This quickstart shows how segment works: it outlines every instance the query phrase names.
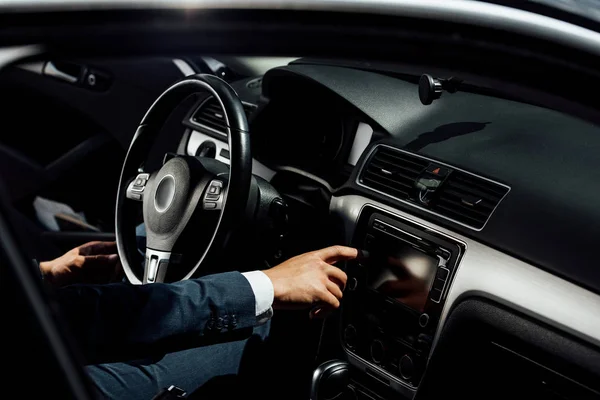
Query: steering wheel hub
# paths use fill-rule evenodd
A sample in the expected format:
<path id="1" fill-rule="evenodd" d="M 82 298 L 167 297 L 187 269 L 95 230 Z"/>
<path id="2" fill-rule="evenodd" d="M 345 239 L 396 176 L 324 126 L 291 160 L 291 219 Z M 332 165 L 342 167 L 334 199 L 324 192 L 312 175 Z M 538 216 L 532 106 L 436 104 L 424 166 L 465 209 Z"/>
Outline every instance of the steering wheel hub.
<path id="1" fill-rule="evenodd" d="M 158 184 L 154 198 L 154 202 L 155 208 L 157 212 L 161 213 L 165 211 L 169 208 L 172 203 L 175 193 L 175 180 L 173 176 L 169 174 L 164 176 Z"/>

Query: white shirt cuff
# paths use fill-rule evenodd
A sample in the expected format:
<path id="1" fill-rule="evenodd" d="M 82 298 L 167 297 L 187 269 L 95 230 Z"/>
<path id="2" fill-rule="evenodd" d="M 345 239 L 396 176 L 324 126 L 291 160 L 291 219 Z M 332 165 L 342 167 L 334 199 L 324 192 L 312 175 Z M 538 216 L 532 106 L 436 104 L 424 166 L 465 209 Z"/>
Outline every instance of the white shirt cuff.
<path id="1" fill-rule="evenodd" d="M 260 324 L 264 323 L 270 319 L 273 315 L 272 306 L 274 299 L 274 291 L 272 283 L 268 276 L 261 271 L 253 271 L 242 273 L 242 274 L 248 281 L 254 294 L 256 311 L 257 323 Z"/>

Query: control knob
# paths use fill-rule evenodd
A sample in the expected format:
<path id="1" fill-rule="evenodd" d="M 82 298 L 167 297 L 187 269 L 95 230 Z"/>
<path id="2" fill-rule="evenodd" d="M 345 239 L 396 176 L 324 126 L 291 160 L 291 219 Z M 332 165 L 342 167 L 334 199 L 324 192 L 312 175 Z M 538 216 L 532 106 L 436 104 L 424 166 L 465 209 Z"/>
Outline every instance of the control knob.
<path id="1" fill-rule="evenodd" d="M 414 368 L 414 363 L 411 357 L 407 354 L 406 354 L 400 359 L 399 364 L 399 372 L 402 377 L 403 378 L 408 380 L 412 378 L 414 374 L 415 366 Z"/>
<path id="2" fill-rule="evenodd" d="M 377 364 L 381 364 L 384 360 L 386 355 L 387 349 L 385 342 L 379 339 L 376 339 L 371 342 L 370 351 L 371 357 L 373 361 Z"/>
<path id="3" fill-rule="evenodd" d="M 356 329 L 353 325 L 349 324 L 344 330 L 344 340 L 347 346 L 352 349 L 356 347 L 356 343 L 358 335 Z"/>

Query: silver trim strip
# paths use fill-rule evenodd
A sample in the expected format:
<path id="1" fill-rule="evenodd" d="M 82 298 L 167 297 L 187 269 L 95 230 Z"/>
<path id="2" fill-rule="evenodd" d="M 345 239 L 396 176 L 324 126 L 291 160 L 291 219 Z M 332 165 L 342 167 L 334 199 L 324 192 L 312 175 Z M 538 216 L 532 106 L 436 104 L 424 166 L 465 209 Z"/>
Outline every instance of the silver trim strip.
<path id="1" fill-rule="evenodd" d="M 371 371 L 379 373 L 385 379 L 390 382 L 390 387 L 398 393 L 401 393 L 405 397 L 409 399 L 413 399 L 416 393 L 417 389 L 409 385 L 405 382 L 374 364 L 361 358 L 355 354 L 349 351 L 344 347 L 345 351 L 348 356 L 348 362 L 357 368 L 358 368 L 364 372 L 368 367 Z"/>
<path id="2" fill-rule="evenodd" d="M 419 241 L 423 241 L 423 239 L 417 236 L 403 230 L 397 227 L 391 225 L 385 222 L 378 219 L 375 219 L 375 222 L 385 225 L 391 229 L 402 234 L 413 238 Z M 378 228 L 373 228 L 376 229 Z"/>
<path id="3" fill-rule="evenodd" d="M 40 62 L 35 62 L 20 64 L 16 67 L 36 74 L 41 75 L 43 74 L 43 70 L 45 63 L 44 61 L 38 61 Z"/>
<path id="4" fill-rule="evenodd" d="M 188 155 L 194 156 L 199 146 L 206 141 L 210 141 L 216 144 L 216 160 L 220 161 L 228 165 L 230 164 L 229 159 L 220 156 L 221 149 L 229 150 L 229 146 L 221 140 L 197 131 L 192 131 L 189 138 L 186 148 L 186 151 Z M 268 181 L 272 179 L 276 172 L 255 159 L 253 157 L 252 162 L 252 173 Z"/>
<path id="5" fill-rule="evenodd" d="M 180 71 L 184 77 L 191 76 L 189 75 L 193 75 L 196 73 L 192 67 L 185 61 L 181 59 L 174 59 L 172 60 L 175 65 Z"/>
<path id="6" fill-rule="evenodd" d="M 5 13 L 23 12 L 128 9 L 179 9 L 183 10 L 206 9 L 257 9 L 302 10 L 366 13 L 438 20 L 488 27 L 502 31 L 516 32 L 526 35 L 539 38 L 582 50 L 600 56 L 600 33 L 566 22 L 529 12 L 495 4 L 462 0 L 445 1 L 441 0 L 298 0 L 286 2 L 279 0 L 256 0 L 250 3 L 244 0 L 139 0 L 135 1 L 127 0 L 0 0 L 0 10 Z"/>
<path id="7" fill-rule="evenodd" d="M 493 214 L 497 208 L 510 192 L 511 187 L 509 186 L 479 175 L 474 173 L 434 159 L 391 146 L 386 144 L 378 144 L 370 149 L 368 154 L 364 159 L 360 166 L 356 179 L 356 184 L 371 191 L 378 193 L 402 203 L 436 216 L 450 221 L 457 224 L 476 231 L 480 231 L 484 229 Z M 481 228 L 477 228 L 438 213 L 429 209 L 419 206 L 418 204 L 401 199 L 384 192 L 377 190 L 360 182 L 361 175 L 369 160 L 378 147 L 383 147 L 400 152 L 438 164 L 451 168 L 498 185 L 508 189 L 506 193 L 498 202 Z"/>
<path id="8" fill-rule="evenodd" d="M 229 150 L 228 144 L 223 141 L 203 133 L 196 131 L 192 131 L 189 138 L 186 148 L 187 154 L 191 156 L 195 156 L 198 149 L 204 142 L 209 141 L 214 143 L 216 148 L 216 154 L 215 159 L 229 165 L 229 159 L 222 157 L 220 154 L 223 149 Z"/>
<path id="9" fill-rule="evenodd" d="M 362 196 L 350 195 L 331 198 L 330 213 L 343 221 L 346 243 L 350 243 L 360 212 L 364 206 L 368 204 L 425 227 L 448 235 L 465 243 L 467 248 L 456 270 L 448 292 L 438 328 L 434 340 L 435 346 L 448 314 L 455 303 L 470 295 L 482 296 L 493 300 L 579 338 L 584 341 L 596 346 L 600 346 L 600 296 L 583 288 L 522 261 L 498 251 L 471 239 L 397 209 Z"/>
<path id="10" fill-rule="evenodd" d="M 26 46 L 20 46 L 8 47 L 0 48 L 0 70 L 9 65 L 10 64 L 18 65 L 18 61 L 24 58 L 29 56 L 40 55 L 45 50 L 42 46 L 38 45 L 28 45 Z"/>

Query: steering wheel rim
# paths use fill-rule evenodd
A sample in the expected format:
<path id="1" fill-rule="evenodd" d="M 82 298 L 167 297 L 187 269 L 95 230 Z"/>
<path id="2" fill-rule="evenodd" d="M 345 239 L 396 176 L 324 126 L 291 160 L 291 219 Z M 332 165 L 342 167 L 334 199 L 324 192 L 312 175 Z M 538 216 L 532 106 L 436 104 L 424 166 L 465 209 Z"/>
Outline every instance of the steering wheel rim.
<path id="1" fill-rule="evenodd" d="M 142 164 L 165 122 L 175 107 L 193 94 L 207 94 L 216 98 L 220 104 L 224 114 L 225 127 L 229 143 L 230 161 L 227 187 L 224 194 L 223 204 L 214 231 L 206 248 L 198 261 L 193 267 L 181 280 L 192 278 L 201 272 L 201 265 L 217 241 L 224 238 L 232 226 L 232 222 L 243 216 L 249 194 L 252 171 L 252 160 L 248 125 L 242 104 L 233 88 L 221 79 L 212 75 L 199 74 L 187 77 L 168 88 L 151 106 L 140 123 L 133 137 L 121 171 L 117 196 L 115 218 L 115 231 L 118 250 L 126 277 L 132 284 L 143 284 L 146 279 L 146 271 L 141 278 L 139 268 L 135 268 L 137 248 L 135 237 L 135 202 L 127 198 L 127 193 L 139 172 L 138 168 Z M 146 223 L 146 209 L 144 209 L 144 222 Z M 149 264 L 147 256 L 145 270 Z M 147 254 L 153 250 L 147 249 Z"/>

